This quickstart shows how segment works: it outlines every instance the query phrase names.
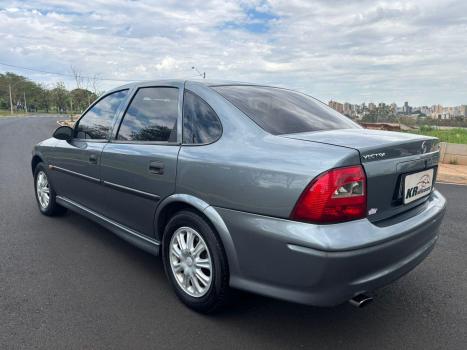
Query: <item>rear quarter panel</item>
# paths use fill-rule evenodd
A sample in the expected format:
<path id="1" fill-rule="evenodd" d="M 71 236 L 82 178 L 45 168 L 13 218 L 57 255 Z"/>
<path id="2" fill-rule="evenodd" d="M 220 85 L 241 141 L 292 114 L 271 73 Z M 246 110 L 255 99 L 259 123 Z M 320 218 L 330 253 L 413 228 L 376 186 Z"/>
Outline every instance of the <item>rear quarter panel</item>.
<path id="1" fill-rule="evenodd" d="M 330 168 L 361 163 L 357 151 L 340 147 L 284 138 L 271 135 L 265 132 L 245 115 L 215 92 L 203 86 L 186 86 L 208 102 L 218 114 L 223 126 L 223 133 L 220 139 L 213 144 L 198 146 L 182 146 L 179 155 L 178 162 L 176 192 L 189 194 L 199 198 L 214 206 L 284 218 L 288 217 L 301 193 L 314 177 Z"/>

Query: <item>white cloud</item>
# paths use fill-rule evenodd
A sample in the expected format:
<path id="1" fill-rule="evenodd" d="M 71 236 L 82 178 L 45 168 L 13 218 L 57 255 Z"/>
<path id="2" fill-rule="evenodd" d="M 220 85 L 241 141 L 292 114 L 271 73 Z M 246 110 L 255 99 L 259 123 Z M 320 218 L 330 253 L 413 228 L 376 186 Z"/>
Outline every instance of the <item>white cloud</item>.
<path id="1" fill-rule="evenodd" d="M 454 104 L 467 103 L 467 81 L 462 77 L 467 59 L 467 3 L 463 1 L 422 0 L 396 1 L 326 1 L 272 0 L 224 1 L 220 0 L 170 1 L 164 2 L 101 0 L 90 2 L 66 2 L 55 0 L 33 0 L 26 2 L 13 0 L 0 7 L 0 35 L 3 39 L 0 61 L 50 71 L 70 72 L 70 65 L 77 67 L 86 75 L 123 79 L 190 78 L 194 76 L 193 65 L 213 79 L 245 80 L 297 88 L 324 100 L 334 99 L 358 102 L 371 100 L 401 103 L 406 100 L 413 104 Z M 17 71 L 46 82 L 57 81 L 60 77 Z M 101 88 L 114 87 L 116 82 L 101 82 Z M 70 86 L 73 81 L 65 79 Z"/>
<path id="2" fill-rule="evenodd" d="M 171 70 L 178 69 L 177 61 L 174 58 L 170 57 L 166 57 L 160 62 L 162 63 L 157 64 L 156 67 L 159 70 L 165 70 L 170 72 Z"/>

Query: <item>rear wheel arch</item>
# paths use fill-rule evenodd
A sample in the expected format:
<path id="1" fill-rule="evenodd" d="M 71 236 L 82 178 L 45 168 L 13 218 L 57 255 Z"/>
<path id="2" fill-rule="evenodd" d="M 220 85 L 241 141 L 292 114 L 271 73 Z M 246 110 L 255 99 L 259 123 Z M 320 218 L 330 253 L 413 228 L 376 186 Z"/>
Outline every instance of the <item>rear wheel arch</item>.
<path id="1" fill-rule="evenodd" d="M 183 210 L 189 210 L 194 211 L 198 214 L 202 215 L 202 213 L 195 207 L 184 202 L 178 201 L 173 201 L 173 202 L 166 204 L 159 212 L 156 216 L 155 226 L 156 230 L 156 237 L 158 241 L 162 242 L 163 236 L 164 231 L 165 227 L 172 216 L 176 213 Z"/>
<path id="2" fill-rule="evenodd" d="M 158 241 L 163 242 L 163 235 L 166 224 L 169 222 L 170 218 L 178 212 L 184 210 L 192 211 L 201 216 L 209 224 L 220 239 L 225 253 L 227 257 L 230 276 L 237 275 L 238 269 L 238 264 L 237 255 L 235 251 L 234 244 L 230 233 L 224 221 L 215 208 L 198 198 L 190 195 L 175 194 L 167 198 L 161 203 L 156 211 L 155 222 L 155 237 Z"/>

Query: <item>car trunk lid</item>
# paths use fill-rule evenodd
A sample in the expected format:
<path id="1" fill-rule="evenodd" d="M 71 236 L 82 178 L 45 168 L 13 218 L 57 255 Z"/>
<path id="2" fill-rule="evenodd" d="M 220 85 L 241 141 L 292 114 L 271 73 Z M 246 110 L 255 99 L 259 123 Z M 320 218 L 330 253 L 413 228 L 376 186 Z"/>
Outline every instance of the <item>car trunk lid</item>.
<path id="1" fill-rule="evenodd" d="M 425 202 L 428 196 L 423 196 L 410 202 L 406 199 L 404 205 L 404 196 L 406 196 L 405 180 L 406 176 L 429 169 L 433 169 L 431 181 L 434 185 L 439 158 L 438 143 L 437 138 L 405 133 L 363 129 L 342 129 L 325 131 L 280 135 L 284 137 L 322 143 L 354 149 L 360 153 L 360 158 L 367 177 L 367 195 L 368 219 L 374 222 L 388 218 L 407 211 Z M 431 177 L 431 170 L 427 174 Z M 427 173 L 419 173 L 421 176 Z M 413 179 L 407 182 L 413 183 Z"/>

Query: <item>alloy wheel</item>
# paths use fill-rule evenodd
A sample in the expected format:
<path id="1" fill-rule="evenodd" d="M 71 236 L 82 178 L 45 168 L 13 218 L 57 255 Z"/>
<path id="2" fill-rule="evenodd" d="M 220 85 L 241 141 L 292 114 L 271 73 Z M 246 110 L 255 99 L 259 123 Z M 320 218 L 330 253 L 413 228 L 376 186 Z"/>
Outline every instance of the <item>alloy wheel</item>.
<path id="1" fill-rule="evenodd" d="M 36 183 L 36 187 L 37 197 L 40 205 L 42 209 L 46 209 L 49 205 L 50 199 L 50 188 L 47 176 L 44 171 L 40 171 L 37 176 Z"/>
<path id="2" fill-rule="evenodd" d="M 171 269 L 177 283 L 182 290 L 190 296 L 198 298 L 203 296 L 208 292 L 212 282 L 213 272 L 213 268 L 211 256 L 208 246 L 200 234 L 192 228 L 188 227 L 181 227 L 176 230 L 171 239 L 170 244 L 170 257 L 169 257 Z"/>

